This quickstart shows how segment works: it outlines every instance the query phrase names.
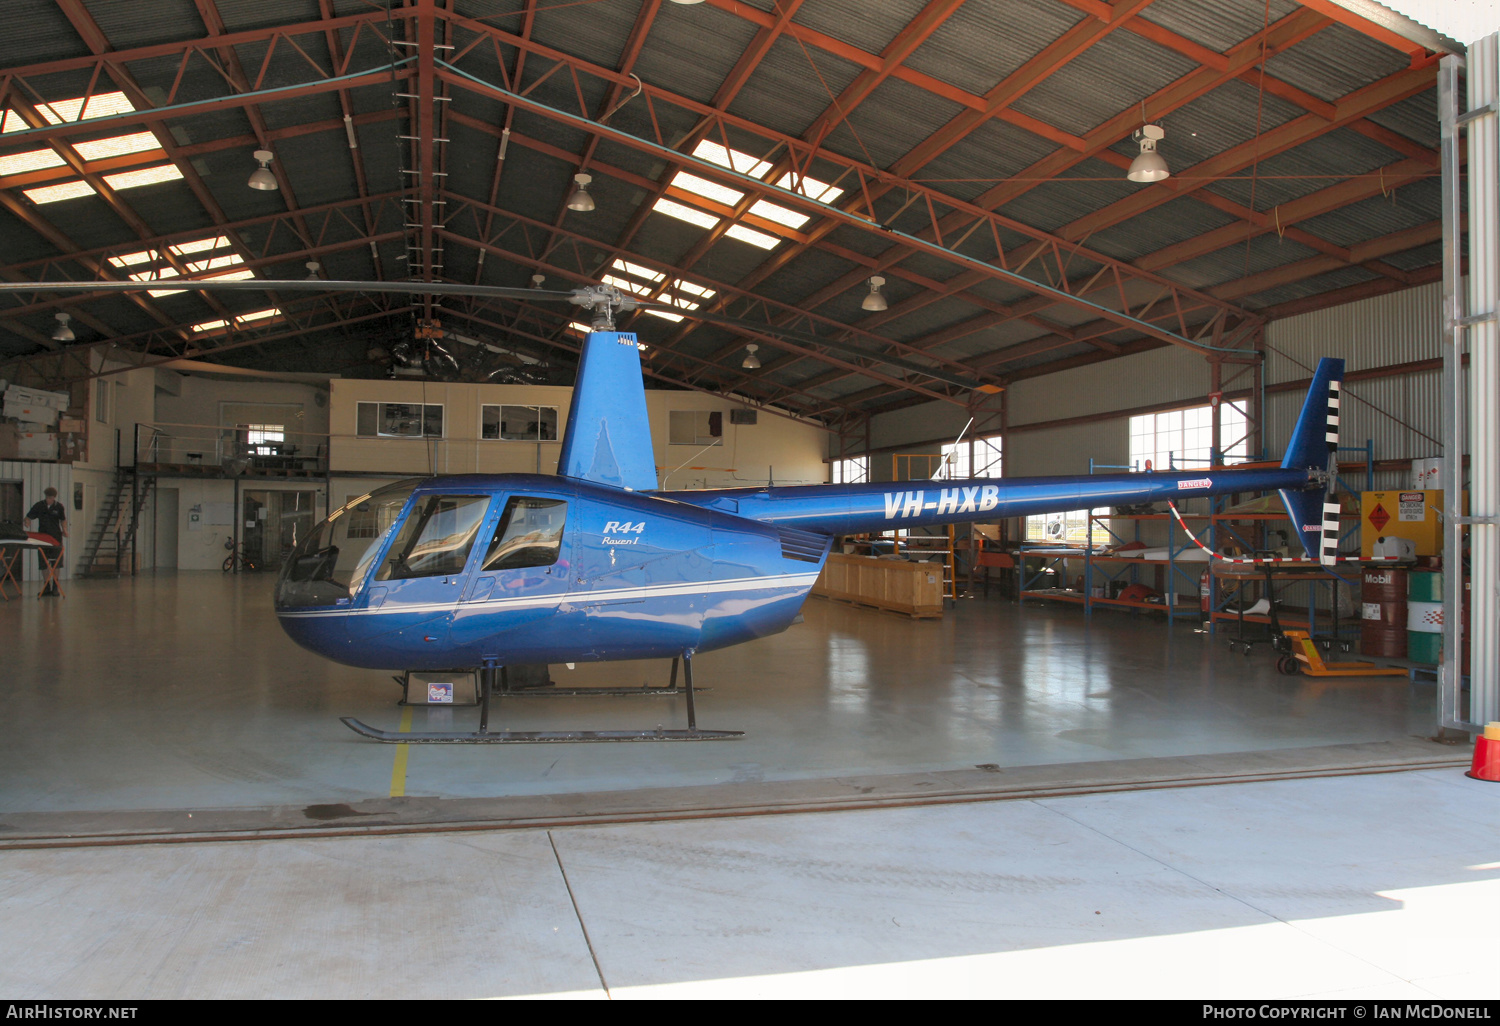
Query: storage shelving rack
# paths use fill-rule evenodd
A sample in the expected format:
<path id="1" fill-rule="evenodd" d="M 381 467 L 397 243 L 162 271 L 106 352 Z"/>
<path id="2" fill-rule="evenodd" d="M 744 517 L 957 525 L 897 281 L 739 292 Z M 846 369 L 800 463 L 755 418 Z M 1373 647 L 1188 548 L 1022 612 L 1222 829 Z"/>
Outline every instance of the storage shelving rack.
<path id="1" fill-rule="evenodd" d="M 1330 640 L 1345 640 L 1343 634 L 1358 627 L 1358 617 L 1351 617 L 1346 623 L 1337 617 L 1338 585 L 1356 586 L 1341 574 L 1329 572 L 1317 562 L 1309 560 L 1284 564 L 1271 574 L 1270 580 L 1308 584 L 1308 608 L 1305 615 L 1278 613 L 1281 626 L 1307 630 L 1312 638 L 1326 637 Z M 1219 496 L 1214 499 L 1214 511 L 1211 517 L 1209 546 L 1217 551 L 1232 542 L 1247 552 L 1264 551 L 1266 525 L 1276 522 L 1291 523 L 1285 512 L 1226 512 L 1231 497 Z M 1213 633 L 1220 622 L 1270 624 L 1270 617 L 1258 614 L 1241 615 L 1226 608 L 1232 597 L 1238 597 L 1242 588 L 1234 588 L 1232 596 L 1224 586 L 1224 580 L 1240 576 L 1231 574 L 1211 574 L 1209 631 Z M 1359 468 L 1364 474 L 1364 490 L 1374 490 L 1373 440 L 1367 440 L 1363 446 L 1340 446 L 1339 452 L 1359 453 L 1363 458 L 1358 463 L 1340 463 L 1340 471 Z M 1357 551 L 1361 524 L 1359 513 L 1344 513 L 1340 521 L 1354 525 L 1340 532 L 1340 550 L 1352 540 Z M 1264 569 L 1257 563 L 1254 573 L 1245 573 L 1243 583 L 1265 582 Z M 1353 494 L 1359 493 L 1341 473 L 1334 478 L 1338 488 Z M 1327 616 L 1320 612 L 1319 593 L 1325 589 L 1328 593 Z M 1296 549 L 1296 539 L 1289 539 Z"/>

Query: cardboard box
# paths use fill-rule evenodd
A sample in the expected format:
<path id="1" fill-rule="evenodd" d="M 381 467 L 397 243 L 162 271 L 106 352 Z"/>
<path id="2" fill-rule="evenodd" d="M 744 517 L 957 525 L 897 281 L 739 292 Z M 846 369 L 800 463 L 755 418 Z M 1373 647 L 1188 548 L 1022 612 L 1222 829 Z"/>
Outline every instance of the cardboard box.
<path id="1" fill-rule="evenodd" d="M 25 460 L 56 461 L 59 454 L 58 435 L 50 433 L 32 433 L 18 432 L 18 459 Z"/>
<path id="2" fill-rule="evenodd" d="M 28 406 L 41 407 L 60 412 L 67 409 L 71 402 L 70 392 L 56 392 L 15 385 L 11 385 L 4 390 L 3 399 L 5 404 L 16 403 Z"/>
<path id="3" fill-rule="evenodd" d="M 0 407 L 0 413 L 5 419 L 43 425 L 49 427 L 57 422 L 59 411 L 50 407 L 34 403 L 24 403 L 13 401 L 8 396 Z"/>
<path id="4" fill-rule="evenodd" d="M 58 423 L 58 432 L 66 434 L 82 434 L 86 432 L 86 421 L 82 419 L 76 418 L 62 417 Z"/>

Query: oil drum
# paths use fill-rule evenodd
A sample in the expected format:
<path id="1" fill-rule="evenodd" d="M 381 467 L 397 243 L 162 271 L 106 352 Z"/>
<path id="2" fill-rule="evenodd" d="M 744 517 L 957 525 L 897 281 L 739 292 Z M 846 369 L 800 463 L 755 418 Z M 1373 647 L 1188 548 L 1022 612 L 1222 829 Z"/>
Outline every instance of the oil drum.
<path id="1" fill-rule="evenodd" d="M 1361 597 L 1362 607 L 1361 634 L 1361 653 L 1367 656 L 1382 658 L 1405 658 L 1407 654 L 1407 570 L 1390 567 L 1368 567 L 1363 572 Z"/>

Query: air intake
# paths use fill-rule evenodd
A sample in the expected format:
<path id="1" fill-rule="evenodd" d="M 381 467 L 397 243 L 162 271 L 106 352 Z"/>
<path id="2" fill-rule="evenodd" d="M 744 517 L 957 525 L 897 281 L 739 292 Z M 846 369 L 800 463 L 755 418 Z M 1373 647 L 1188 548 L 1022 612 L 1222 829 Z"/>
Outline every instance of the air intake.
<path id="1" fill-rule="evenodd" d="M 730 423 L 736 425 L 756 425 L 758 418 L 758 411 L 747 409 L 732 409 L 730 412 Z"/>
<path id="2" fill-rule="evenodd" d="M 783 558 L 813 563 L 821 563 L 825 558 L 831 542 L 831 537 L 788 527 L 776 527 L 780 539 Z"/>

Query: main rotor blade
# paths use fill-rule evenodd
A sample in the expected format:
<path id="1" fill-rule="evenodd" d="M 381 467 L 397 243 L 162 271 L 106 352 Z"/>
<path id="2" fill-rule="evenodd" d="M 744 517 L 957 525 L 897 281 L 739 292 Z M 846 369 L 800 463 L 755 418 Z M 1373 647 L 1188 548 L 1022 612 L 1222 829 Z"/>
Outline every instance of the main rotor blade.
<path id="1" fill-rule="evenodd" d="M 75 292 L 200 291 L 211 292 L 258 291 L 349 292 L 454 295 L 501 299 L 573 303 L 577 293 L 525 288 L 515 288 L 443 282 L 384 282 L 307 279 L 292 280 L 248 279 L 224 281 L 170 278 L 139 281 L 99 281 L 0 282 L 0 293 L 33 292 Z"/>

